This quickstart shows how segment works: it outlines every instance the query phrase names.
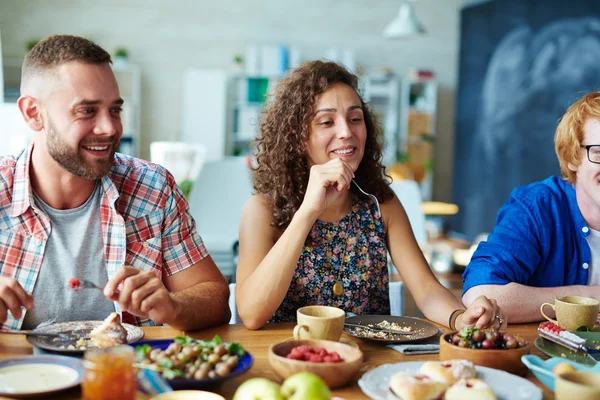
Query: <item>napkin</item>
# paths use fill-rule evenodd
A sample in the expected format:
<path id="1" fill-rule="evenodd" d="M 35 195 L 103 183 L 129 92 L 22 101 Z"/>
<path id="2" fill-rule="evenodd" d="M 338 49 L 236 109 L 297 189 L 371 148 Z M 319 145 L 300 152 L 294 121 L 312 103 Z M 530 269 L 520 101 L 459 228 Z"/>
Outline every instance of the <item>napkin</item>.
<path id="1" fill-rule="evenodd" d="M 440 345 L 439 346 L 440 336 L 445 332 L 440 329 L 436 335 L 428 339 L 422 341 L 416 342 L 411 342 L 400 344 L 393 344 L 387 346 L 406 355 L 427 354 L 434 354 L 439 353 Z"/>

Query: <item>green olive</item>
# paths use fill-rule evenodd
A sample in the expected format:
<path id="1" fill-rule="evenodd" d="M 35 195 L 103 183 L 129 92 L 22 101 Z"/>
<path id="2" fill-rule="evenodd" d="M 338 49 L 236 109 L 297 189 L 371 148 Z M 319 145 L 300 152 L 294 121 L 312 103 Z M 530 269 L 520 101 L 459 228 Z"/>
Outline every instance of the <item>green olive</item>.
<path id="1" fill-rule="evenodd" d="M 214 349 L 214 353 L 220 356 L 222 356 L 225 354 L 227 354 L 227 349 L 222 345 L 217 345 Z"/>
<path id="2" fill-rule="evenodd" d="M 219 362 L 220 361 L 220 357 L 218 354 L 214 354 L 214 353 L 209 355 L 207 361 L 212 364 L 215 364 Z"/>
<path id="3" fill-rule="evenodd" d="M 228 363 L 223 362 L 219 362 L 215 367 L 215 371 L 219 376 L 223 377 L 229 374 L 230 372 L 230 366 L 226 364 Z"/>
<path id="4" fill-rule="evenodd" d="M 199 380 L 206 379 L 208 376 L 208 371 L 201 368 L 194 373 L 194 379 Z"/>
<path id="5" fill-rule="evenodd" d="M 181 353 L 189 357 L 193 356 L 194 352 L 193 348 L 190 346 L 185 346 L 181 351 Z"/>
<path id="6" fill-rule="evenodd" d="M 207 374 L 212 368 L 211 364 L 207 363 L 208 362 L 204 362 L 199 366 L 199 370 L 204 370 Z"/>
<path id="7" fill-rule="evenodd" d="M 149 356 L 150 360 L 155 361 L 157 361 L 162 353 L 163 352 L 159 349 L 154 349 L 150 352 Z"/>
<path id="8" fill-rule="evenodd" d="M 238 356 L 236 355 L 232 355 L 234 356 L 229 357 L 226 362 L 232 369 L 235 369 L 237 367 L 238 363 Z"/>

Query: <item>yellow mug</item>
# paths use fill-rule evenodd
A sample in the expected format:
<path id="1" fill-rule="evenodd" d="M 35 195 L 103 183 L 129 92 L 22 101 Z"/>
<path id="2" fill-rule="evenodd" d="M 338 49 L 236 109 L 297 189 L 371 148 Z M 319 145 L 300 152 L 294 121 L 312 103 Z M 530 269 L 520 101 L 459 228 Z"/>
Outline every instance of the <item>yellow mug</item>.
<path id="1" fill-rule="evenodd" d="M 556 400 L 596 400 L 600 399 L 600 373 L 587 372 L 583 371 L 577 371 L 558 375 L 555 384 L 555 396 Z"/>
<path id="2" fill-rule="evenodd" d="M 307 306 L 297 309 L 297 325 L 295 326 L 293 335 L 295 340 L 304 339 L 319 339 L 324 340 L 339 341 L 343 328 L 345 320 L 345 314 L 344 310 L 335 307 L 325 306 Z"/>
<path id="3" fill-rule="evenodd" d="M 562 328 L 572 332 L 581 326 L 585 326 L 590 329 L 593 329 L 598 315 L 600 302 L 596 299 L 578 296 L 566 296 L 555 299 L 555 304 L 547 303 L 543 303 L 540 308 L 541 314 L 548 320 L 558 325 Z M 556 316 L 556 320 L 552 319 L 545 314 L 543 310 L 545 306 L 549 306 L 554 309 Z"/>

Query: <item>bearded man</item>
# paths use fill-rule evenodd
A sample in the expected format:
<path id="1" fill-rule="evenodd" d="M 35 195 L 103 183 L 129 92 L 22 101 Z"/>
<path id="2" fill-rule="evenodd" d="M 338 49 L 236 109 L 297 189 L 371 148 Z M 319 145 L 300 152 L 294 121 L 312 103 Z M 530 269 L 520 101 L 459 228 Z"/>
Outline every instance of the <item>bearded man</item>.
<path id="1" fill-rule="evenodd" d="M 171 174 L 160 166 L 116 152 L 122 135 L 121 115 L 123 102 L 111 65 L 110 55 L 98 45 L 84 38 L 58 34 L 42 40 L 27 55 L 23 63 L 19 111 L 34 134 L 32 143 L 18 155 L 0 157 L 0 323 L 4 328 L 30 329 L 45 321 L 101 320 L 114 311 L 121 313 L 124 321 L 140 325 L 168 324 L 179 330 L 195 330 L 227 322 L 230 317 L 227 283 L 207 252 L 188 209 L 188 205 Z M 86 289 L 85 296 L 74 292 L 66 285 L 71 277 L 84 278 L 104 287 L 103 291 Z"/>

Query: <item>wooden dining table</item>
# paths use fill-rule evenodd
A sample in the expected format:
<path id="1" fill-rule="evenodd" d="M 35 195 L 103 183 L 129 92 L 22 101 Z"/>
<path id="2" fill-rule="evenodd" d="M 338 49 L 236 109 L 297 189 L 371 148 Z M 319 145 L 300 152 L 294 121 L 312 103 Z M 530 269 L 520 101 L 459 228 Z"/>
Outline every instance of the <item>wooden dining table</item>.
<path id="1" fill-rule="evenodd" d="M 217 334 L 225 342 L 239 342 L 254 358 L 254 363 L 250 370 L 242 375 L 226 381 L 220 387 L 211 390 L 231 400 L 239 385 L 248 379 L 256 377 L 264 377 L 276 381 L 281 381 L 269 364 L 268 357 L 268 350 L 270 345 L 281 342 L 291 337 L 294 323 L 279 323 L 269 324 L 262 329 L 254 331 L 246 329 L 243 325 L 224 325 L 196 332 L 187 332 L 187 335 L 197 339 L 211 339 Z M 364 363 L 360 371 L 349 385 L 332 391 L 333 396 L 349 400 L 370 399 L 361 390 L 357 382 L 361 375 L 367 371 L 387 363 L 397 363 L 411 361 L 439 360 L 439 354 L 415 355 L 405 355 L 391 348 L 343 335 L 347 338 L 353 340 L 358 344 L 364 355 Z M 0 335 L 0 358 L 31 355 L 34 351 L 32 347 L 22 335 Z M 531 352 L 547 359 L 532 343 L 538 336 L 537 331 L 538 323 L 527 324 L 511 325 L 507 328 L 508 332 L 526 339 L 531 343 Z M 144 327 L 145 339 L 167 339 L 186 334 L 169 327 Z M 55 395 L 43 397 L 50 400 L 59 399 L 81 399 L 81 394 L 78 387 Z M 555 398 L 553 393 L 544 386 L 532 373 L 528 372 L 525 378 L 541 388 L 546 400 Z M 149 398 L 140 393 L 137 400 L 145 400 Z"/>

